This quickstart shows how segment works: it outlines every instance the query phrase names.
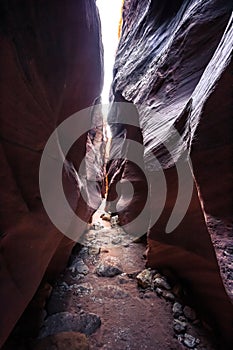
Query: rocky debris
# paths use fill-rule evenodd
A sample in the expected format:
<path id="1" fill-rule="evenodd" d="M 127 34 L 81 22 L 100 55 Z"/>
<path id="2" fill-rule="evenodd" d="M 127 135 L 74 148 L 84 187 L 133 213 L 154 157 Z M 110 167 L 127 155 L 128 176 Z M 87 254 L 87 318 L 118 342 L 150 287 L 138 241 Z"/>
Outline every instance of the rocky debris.
<path id="1" fill-rule="evenodd" d="M 151 270 L 147 269 L 145 269 L 136 276 L 136 279 L 138 283 L 138 285 L 142 287 L 143 288 L 151 288 L 152 286 L 153 272 Z"/>
<path id="2" fill-rule="evenodd" d="M 89 274 L 83 277 L 82 281 L 74 283 L 70 275 L 70 271 L 68 268 L 62 278 L 53 291 L 54 303 L 51 308 L 51 299 L 48 304 L 49 312 L 49 316 L 45 322 L 52 322 L 57 315 L 58 318 L 69 310 L 69 314 L 75 315 L 77 323 L 74 329 L 80 329 L 79 332 L 84 332 L 80 325 L 80 317 L 86 313 L 85 311 L 95 312 L 101 316 L 102 326 L 100 332 L 93 333 L 88 340 L 91 348 L 115 349 L 139 348 L 135 343 L 130 343 L 134 336 L 131 324 L 129 333 L 124 332 L 128 324 L 123 324 L 127 314 L 134 319 L 134 313 L 137 314 L 136 318 L 142 322 L 141 315 L 149 311 L 150 316 L 153 305 L 163 305 L 160 310 L 159 317 L 163 318 L 163 312 L 168 313 L 169 321 L 173 322 L 174 333 L 170 334 L 174 343 L 173 348 L 178 348 L 180 341 L 182 348 L 192 345 L 192 339 L 188 337 L 185 338 L 185 334 L 190 334 L 199 336 L 199 333 L 196 334 L 194 323 L 189 321 L 184 315 L 183 311 L 184 307 L 178 301 L 165 276 L 152 269 L 148 268 L 141 271 L 136 269 L 143 266 L 144 263 L 142 259 L 139 266 L 132 264 L 132 255 L 130 255 L 130 266 L 124 265 L 128 258 L 128 254 L 132 254 L 131 249 L 120 248 L 124 255 L 123 260 L 121 254 L 117 253 L 117 248 L 108 249 L 102 248 L 92 252 L 100 255 L 97 256 L 90 253 L 92 248 L 82 248 L 73 259 L 71 266 L 79 260 L 82 260 L 89 268 Z M 148 349 L 156 348 L 156 343 L 152 344 L 140 334 L 140 338 L 143 339 L 143 350 L 149 344 Z M 116 275 L 114 279 L 103 279 L 102 276 L 112 276 L 112 268 L 122 271 Z M 119 322 L 114 326 L 114 330 L 111 330 L 113 320 L 111 318 L 113 314 L 119 318 Z M 73 320 L 70 325 L 64 329 L 73 330 Z M 161 279 L 156 282 L 162 287 L 155 287 L 154 282 L 155 279 Z M 112 340 L 109 343 L 109 338 L 103 335 L 106 331 Z M 156 296 L 156 294 L 169 302 L 166 303 Z M 62 321 L 62 330 L 66 322 Z M 165 349 L 171 349 L 169 344 Z M 55 305 L 60 304 L 60 309 Z M 139 251 L 143 254 L 143 248 Z M 166 305 L 166 311 L 162 308 Z M 141 312 L 135 312 L 140 308 Z M 96 273 L 98 268 L 100 274 Z M 196 348 L 197 342 L 194 343 Z M 113 231 L 119 230 L 115 228 Z M 122 341 L 126 343 L 118 343 Z"/>
<path id="3" fill-rule="evenodd" d="M 88 295 L 92 293 L 93 289 L 93 288 L 90 283 L 85 283 L 81 284 L 75 284 L 70 286 L 69 289 L 69 290 L 73 290 L 73 294 L 81 296 L 86 295 Z"/>
<path id="4" fill-rule="evenodd" d="M 111 219 L 111 215 L 108 213 L 104 213 L 102 214 L 101 214 L 100 218 L 105 221 L 109 221 L 109 223 Z"/>
<path id="5" fill-rule="evenodd" d="M 70 265 L 69 269 L 72 273 L 76 273 L 86 275 L 88 274 L 89 270 L 88 266 L 86 265 L 82 259 L 77 259 L 77 260 L 73 262 L 71 266 Z"/>
<path id="6" fill-rule="evenodd" d="M 185 332 L 189 329 L 188 327 L 198 321 L 196 313 L 192 308 L 186 305 L 184 306 L 176 300 L 176 296 L 173 294 L 172 289 L 169 283 L 167 282 L 166 277 L 150 269 L 146 269 L 141 272 L 137 274 L 134 274 L 133 278 L 136 278 L 139 287 L 144 289 L 144 293 L 141 289 L 139 297 L 142 299 L 146 298 L 148 299 L 152 298 L 152 294 L 146 295 L 146 293 L 150 287 L 150 291 L 154 291 L 157 295 L 172 303 L 172 314 L 174 318 L 173 323 L 173 327 L 175 335 L 180 342 L 184 345 L 189 348 L 195 348 L 200 342 L 200 340 Z"/>
<path id="7" fill-rule="evenodd" d="M 226 255 L 233 256 L 233 246 L 232 245 L 225 248 L 227 249 L 224 250 L 224 254 Z"/>
<path id="8" fill-rule="evenodd" d="M 82 237 L 82 244 L 86 246 L 102 248 L 103 247 L 110 248 L 114 246 L 129 246 L 129 245 L 132 241 L 132 236 L 127 234 L 120 226 L 116 226 L 114 230 L 110 227 L 105 227 L 101 229 L 95 230 L 94 230 L 92 226 L 89 231 L 85 234 Z"/>
<path id="9" fill-rule="evenodd" d="M 183 307 L 180 303 L 176 302 L 173 304 L 173 306 L 172 310 L 174 318 L 177 318 L 183 314 Z"/>
<path id="10" fill-rule="evenodd" d="M 183 310 L 184 315 L 187 319 L 191 321 L 195 321 L 197 318 L 197 316 L 195 310 L 194 310 L 190 307 L 189 306 L 185 306 Z"/>
<path id="11" fill-rule="evenodd" d="M 180 321 L 179 319 L 175 319 L 173 323 L 173 328 L 175 332 L 176 333 L 178 334 L 185 333 L 185 332 L 187 328 L 187 323 L 185 322 Z"/>
<path id="12" fill-rule="evenodd" d="M 163 278 L 160 274 L 156 274 L 153 280 L 153 284 L 155 288 L 161 288 L 167 290 L 171 290 L 171 286 L 169 284 L 166 280 L 164 276 Z"/>
<path id="13" fill-rule="evenodd" d="M 89 346 L 87 338 L 85 335 L 78 332 L 60 332 L 62 333 L 55 334 L 38 340 L 33 347 L 34 350 L 50 350 L 54 349 L 61 350 L 68 350 L 66 349 L 75 350 L 88 350 Z"/>
<path id="14" fill-rule="evenodd" d="M 183 344 L 187 346 L 187 347 L 192 349 L 196 347 L 195 346 L 199 344 L 200 342 L 200 340 L 199 339 L 192 336 L 192 335 L 185 333 L 184 336 L 183 340 Z"/>
<path id="15" fill-rule="evenodd" d="M 100 230 L 104 228 L 104 227 L 100 222 L 96 222 L 92 224 L 92 229 L 96 230 Z"/>
<path id="16" fill-rule="evenodd" d="M 101 323 L 100 317 L 93 313 L 89 313 L 84 311 L 80 311 L 79 313 L 62 312 L 50 316 L 45 320 L 42 328 L 39 334 L 39 338 L 44 338 L 48 336 L 63 332 L 80 332 L 89 335 L 93 333 L 100 327 Z"/>
<path id="17" fill-rule="evenodd" d="M 111 226 L 113 228 L 117 226 L 119 222 L 119 218 L 118 215 L 113 215 L 115 216 L 112 216 L 110 220 Z"/>
<path id="18" fill-rule="evenodd" d="M 88 252 L 89 255 L 98 255 L 100 252 L 100 248 L 99 247 L 91 246 L 93 247 L 89 247 Z"/>
<path id="19" fill-rule="evenodd" d="M 113 277 L 122 273 L 122 268 L 121 264 L 119 260 L 113 257 L 109 257 L 107 258 L 102 260 L 97 267 L 95 271 L 98 276 L 105 277 Z"/>
<path id="20" fill-rule="evenodd" d="M 116 237 L 114 238 L 113 238 L 111 242 L 113 245 L 117 245 L 121 243 L 122 242 L 122 238 L 120 237 Z"/>
<path id="21" fill-rule="evenodd" d="M 163 290 L 160 288 L 156 288 L 155 291 L 158 296 L 162 296 L 163 294 Z"/>
<path id="22" fill-rule="evenodd" d="M 208 215 L 207 218 L 207 224 L 211 234 L 211 237 L 215 247 L 217 256 L 220 263 L 220 267 L 221 273 L 225 287 L 233 303 L 233 257 L 232 248 L 233 228 L 233 224 L 228 222 L 228 223 Z"/>
<path id="23" fill-rule="evenodd" d="M 123 273 L 119 275 L 118 278 L 118 283 L 120 284 L 124 284 L 129 283 L 130 280 L 126 273 Z"/>
<path id="24" fill-rule="evenodd" d="M 162 296 L 163 296 L 165 300 L 173 302 L 175 299 L 175 297 L 173 293 L 165 290 L 164 292 L 163 290 Z"/>

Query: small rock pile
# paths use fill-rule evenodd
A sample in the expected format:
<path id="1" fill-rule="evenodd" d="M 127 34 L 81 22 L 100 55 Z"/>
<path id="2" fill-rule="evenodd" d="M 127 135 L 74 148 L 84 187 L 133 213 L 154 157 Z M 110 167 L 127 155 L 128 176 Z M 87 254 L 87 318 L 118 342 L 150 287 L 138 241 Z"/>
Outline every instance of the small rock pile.
<path id="1" fill-rule="evenodd" d="M 176 300 L 176 297 L 172 291 L 172 289 L 166 278 L 156 271 L 150 269 L 146 269 L 136 275 L 136 279 L 139 287 L 145 290 L 153 290 L 159 297 L 163 297 L 165 300 L 173 303 L 172 308 L 172 312 L 174 319 L 173 324 L 174 334 L 177 339 L 185 346 L 190 349 L 197 349 L 197 347 L 200 343 L 200 340 L 187 332 L 188 326 L 190 324 L 194 324 L 199 322 L 197 318 L 196 312 L 190 307 L 186 305 L 184 306 Z"/>

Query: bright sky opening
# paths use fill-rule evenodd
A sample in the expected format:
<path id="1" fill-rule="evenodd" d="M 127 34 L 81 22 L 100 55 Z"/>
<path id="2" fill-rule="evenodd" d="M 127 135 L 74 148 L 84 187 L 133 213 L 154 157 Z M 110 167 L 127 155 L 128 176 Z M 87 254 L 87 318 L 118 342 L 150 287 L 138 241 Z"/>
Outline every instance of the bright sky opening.
<path id="1" fill-rule="evenodd" d="M 102 103 L 106 105 L 109 101 L 109 92 L 113 77 L 113 70 L 115 55 L 119 41 L 118 37 L 119 21 L 120 23 L 122 4 L 122 0 L 97 0 L 96 2 L 99 9 L 100 16 L 102 29 L 102 38 L 104 49 L 104 85 L 102 93 Z"/>

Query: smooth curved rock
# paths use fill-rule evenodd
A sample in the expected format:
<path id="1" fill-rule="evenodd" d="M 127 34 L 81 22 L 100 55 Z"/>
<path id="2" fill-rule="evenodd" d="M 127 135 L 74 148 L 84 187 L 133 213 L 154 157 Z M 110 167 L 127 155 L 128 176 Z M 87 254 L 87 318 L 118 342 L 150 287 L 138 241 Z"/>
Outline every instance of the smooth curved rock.
<path id="1" fill-rule="evenodd" d="M 43 277 L 52 279 L 64 268 L 74 243 L 63 235 L 53 226 L 43 208 L 39 188 L 39 165 L 43 149 L 50 135 L 58 125 L 72 114 L 97 102 L 101 93 L 103 77 L 102 48 L 99 17 L 94 0 L 68 1 L 63 2 L 51 1 L 4 1 L 0 5 L 1 20 L 0 31 L 1 52 L 0 57 L 1 74 L 0 89 L 1 100 L 0 107 L 1 138 L 0 151 L 1 162 L 0 187 L 2 204 L 0 211 L 1 216 L 0 223 L 1 236 L 0 241 L 0 282 L 1 286 L 0 295 L 1 310 L 0 329 L 0 348 L 36 291 Z M 86 154 L 86 144 L 88 144 L 88 153 L 86 167 L 87 191 L 93 188 L 89 165 L 94 156 L 91 152 L 94 147 L 95 141 L 102 142 L 101 136 L 96 139 L 97 131 L 95 127 L 91 133 L 83 135 L 72 147 L 67 158 L 67 165 L 64 169 L 63 184 L 67 198 L 73 210 L 87 223 L 94 209 L 89 207 L 83 202 L 75 173 Z M 100 192 L 93 202 L 101 202 Z M 81 235 L 85 227 L 79 227 L 77 234 Z M 94 126 L 90 122 L 90 130 Z"/>
<path id="2" fill-rule="evenodd" d="M 148 230 L 147 266 L 165 271 L 169 270 L 183 281 L 189 292 L 189 299 L 221 338 L 224 349 L 232 345 L 233 307 L 223 285 L 215 253 L 206 223 L 206 213 L 228 220 L 231 218 L 232 188 L 231 162 L 232 156 L 232 137 L 230 137 L 232 122 L 232 48 L 233 42 L 232 1 L 212 0 L 201 1 L 191 0 L 178 1 L 134 0 L 124 1 L 122 32 L 116 57 L 112 87 L 112 101 L 122 101 L 132 103 L 137 110 L 140 139 L 134 134 L 130 136 L 129 127 L 124 125 L 124 121 L 115 128 L 112 138 L 120 137 L 119 142 L 112 142 L 112 154 L 125 152 L 125 159 L 129 154 L 125 151 L 126 139 L 131 137 L 144 145 L 143 159 L 145 171 L 147 175 L 149 192 L 148 219 L 146 223 Z M 193 178 L 194 186 L 187 212 L 180 224 L 169 234 L 165 234 L 167 224 L 175 205 L 178 191 L 181 202 L 185 200 L 188 178 Z M 129 223 L 127 230 L 133 233 L 134 227 L 129 225 L 131 220 L 127 215 L 137 210 L 144 201 L 145 195 L 145 186 L 141 186 L 128 206 L 119 214 L 120 222 Z M 141 181 L 141 175 L 136 169 L 127 171 L 126 163 L 123 158 L 120 164 L 115 161 L 115 173 L 121 173 L 120 180 Z M 155 224 L 151 227 L 150 222 L 164 200 L 162 190 L 158 185 L 160 172 L 166 177 L 167 193 L 161 214 Z M 183 161 L 186 165 L 187 173 L 181 187 L 178 181 L 177 169 L 178 163 Z M 111 198 L 116 186 L 113 180 L 114 168 L 109 172 L 110 182 L 108 197 Z M 186 162 L 187 154 L 191 155 L 193 169 Z M 114 104 L 109 117 L 109 124 L 113 120 Z M 124 111 L 118 110 L 115 114 L 116 121 Z M 178 132 L 180 137 L 173 136 Z M 183 209 L 180 205 L 178 212 Z M 155 159 L 159 160 L 159 166 Z"/>

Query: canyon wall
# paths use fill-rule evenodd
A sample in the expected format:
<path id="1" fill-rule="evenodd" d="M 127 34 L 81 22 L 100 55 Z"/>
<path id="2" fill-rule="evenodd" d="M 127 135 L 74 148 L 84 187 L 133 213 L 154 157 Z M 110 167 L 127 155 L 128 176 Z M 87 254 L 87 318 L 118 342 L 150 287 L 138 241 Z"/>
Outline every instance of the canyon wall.
<path id="1" fill-rule="evenodd" d="M 102 47 L 99 16 L 94 0 L 40 1 L 19 0 L 8 1 L 3 0 L 0 5 L 1 22 L 0 27 L 0 39 L 1 43 L 0 64 L 1 69 L 0 90 L 1 101 L 0 106 L 1 173 L 0 178 L 1 204 L 0 215 L 0 302 L 1 306 L 0 331 L 0 348 L 35 293 L 39 285 L 45 280 L 52 281 L 65 266 L 74 242 L 65 236 L 52 224 L 43 207 L 39 187 L 39 167 L 42 153 L 49 136 L 60 123 L 76 112 L 97 103 L 102 89 L 103 79 Z M 84 133 L 70 149 L 63 172 L 63 186 L 68 201 L 75 212 L 87 223 L 93 211 L 84 203 L 80 193 L 80 180 L 77 173 L 80 164 L 85 155 L 89 152 L 84 176 L 91 189 L 92 179 L 90 163 L 95 156 L 92 152 L 97 141 L 100 150 L 102 139 L 100 126 L 97 133 L 89 118 L 90 133 Z M 85 229 L 85 225 L 76 228 L 78 237 Z M 100 190 L 93 200 L 98 204 L 101 200 Z M 59 204 L 54 201 L 54 211 L 59 210 Z M 48 181 L 48 190 L 54 179 L 50 177 Z M 78 134 L 80 125 L 78 121 L 75 126 Z"/>
<path id="2" fill-rule="evenodd" d="M 123 17 L 122 30 L 114 68 L 114 75 L 111 94 L 112 104 L 108 119 L 111 127 L 113 138 L 108 167 L 109 186 L 108 199 L 115 202 L 106 206 L 109 211 L 119 212 L 120 222 L 130 234 L 134 235 L 138 227 L 137 217 L 144 207 L 145 211 L 141 225 L 141 234 L 148 233 L 147 266 L 161 269 L 174 278 L 181 280 L 186 289 L 186 295 L 190 303 L 198 309 L 202 316 L 213 328 L 218 336 L 225 342 L 224 349 L 232 344 L 233 309 L 232 304 L 223 284 L 215 252 L 206 222 L 209 215 L 228 223 L 232 218 L 232 124 L 233 103 L 232 84 L 232 60 L 233 32 L 232 1 L 214 0 L 198 1 L 194 0 L 174 1 L 140 0 L 125 0 L 123 8 Z M 141 169 L 131 161 L 131 145 L 130 139 L 142 144 L 141 153 L 137 155 L 142 165 Z M 120 180 L 121 185 L 130 180 L 134 189 L 133 199 L 123 190 L 117 193 L 117 184 Z M 187 203 L 187 195 L 190 190 L 190 178 L 193 186 L 185 213 L 181 213 Z M 164 180 L 166 184 L 166 197 L 162 187 Z M 153 223 L 154 215 L 161 214 Z"/>

